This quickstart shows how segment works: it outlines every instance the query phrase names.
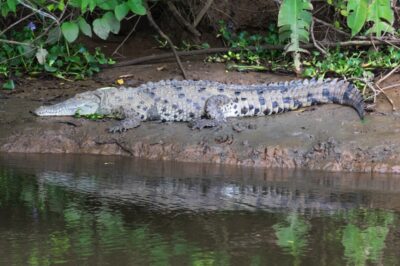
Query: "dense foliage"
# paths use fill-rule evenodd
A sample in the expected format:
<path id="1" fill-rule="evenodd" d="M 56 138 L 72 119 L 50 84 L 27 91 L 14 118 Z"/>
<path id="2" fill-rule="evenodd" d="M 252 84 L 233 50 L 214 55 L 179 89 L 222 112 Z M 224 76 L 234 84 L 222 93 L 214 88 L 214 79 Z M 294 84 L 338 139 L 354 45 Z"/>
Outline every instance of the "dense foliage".
<path id="1" fill-rule="evenodd" d="M 80 35 L 91 37 L 96 36 L 105 40 L 112 34 L 116 34 L 120 31 L 121 23 L 134 17 L 147 14 L 147 0 L 113 0 L 109 1 L 95 0 L 50 1 L 42 0 L 31 1 L 23 0 L 0 0 L 0 10 L 4 27 L 0 34 L 1 47 L 0 52 L 0 76 L 8 81 L 2 87 L 10 89 L 14 87 L 13 78 L 24 73 L 32 75 L 46 73 L 62 78 L 83 78 L 99 71 L 99 65 L 113 62 L 97 50 L 89 52 L 87 48 L 74 44 Z M 264 70 L 291 69 L 303 76 L 321 77 L 331 74 L 356 78 L 356 82 L 366 84 L 365 80 L 370 80 L 374 69 L 396 67 L 399 62 L 396 49 L 375 49 L 375 51 L 364 51 L 348 52 L 339 48 L 319 48 L 320 52 L 316 53 L 304 48 L 303 44 L 308 44 L 312 41 L 317 49 L 318 44 L 313 35 L 314 5 L 322 3 L 313 3 L 309 0 L 283 0 L 280 5 L 277 23 L 269 27 L 265 34 L 249 34 L 245 32 L 234 34 L 222 23 L 220 35 L 231 48 L 240 48 L 240 52 L 230 52 L 224 55 L 209 58 L 213 61 L 231 61 L 230 68 L 242 70 Z M 332 28 L 345 33 L 353 40 L 381 40 L 390 36 L 396 36 L 395 13 L 390 0 L 328 0 L 323 4 L 329 6 L 335 13 L 328 20 Z M 264 44 L 283 45 L 284 54 L 273 50 L 261 49 Z M 167 10 L 168 3 L 161 1 L 152 1 L 152 5 Z M 369 59 L 372 58 L 391 58 L 387 60 Z M 258 49 L 247 49 L 251 46 L 261 47 Z M 179 2 L 183 7 L 187 4 L 183 1 Z M 286 54 L 291 54 L 293 59 L 288 58 Z M 189 47 L 197 47 L 189 43 Z"/>
<path id="2" fill-rule="evenodd" d="M 341 9 L 339 9 L 341 15 L 347 18 L 347 25 L 351 30 L 351 34 L 353 37 L 364 29 L 364 34 L 369 35 L 374 35 L 378 37 L 388 33 L 394 33 L 393 22 L 394 24 L 394 12 L 391 6 L 391 0 L 350 0 L 340 2 Z M 309 31 L 312 21 L 311 11 L 313 7 L 310 0 L 284 0 L 279 10 L 278 25 L 280 29 L 279 33 L 282 40 L 289 40 L 288 44 L 285 49 L 288 52 L 293 52 L 295 71 L 300 72 L 300 59 L 299 52 L 307 52 L 300 47 L 300 42 L 308 43 L 309 39 Z"/>
<path id="3" fill-rule="evenodd" d="M 0 10 L 6 26 L 6 20 L 13 21 L 0 32 L 0 43 L 2 43 L 0 51 L 0 76 L 6 79 L 2 86 L 5 90 L 15 88 L 14 78 L 24 74 L 35 75 L 45 73 L 64 79 L 80 79 L 91 75 L 100 70 L 100 65 L 114 63 L 114 61 L 108 58 L 98 49 L 90 51 L 81 44 L 73 44 L 80 34 L 93 38 L 93 33 L 102 39 L 107 39 L 110 33 L 118 33 L 120 29 L 120 21 L 130 14 L 145 15 L 146 10 L 141 0 L 118 1 L 74 0 L 65 2 L 61 1 L 56 2 L 41 0 L 33 2 L 14 0 L 0 0 Z"/>

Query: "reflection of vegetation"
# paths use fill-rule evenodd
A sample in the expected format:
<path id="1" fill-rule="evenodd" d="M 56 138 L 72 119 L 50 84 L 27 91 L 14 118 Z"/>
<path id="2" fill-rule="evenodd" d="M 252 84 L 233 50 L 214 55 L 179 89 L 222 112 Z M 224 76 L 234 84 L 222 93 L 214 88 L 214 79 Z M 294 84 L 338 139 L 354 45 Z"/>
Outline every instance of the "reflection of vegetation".
<path id="1" fill-rule="evenodd" d="M 277 245 L 282 248 L 294 257 L 294 264 L 299 266 L 300 262 L 300 258 L 303 254 L 308 243 L 307 237 L 310 229 L 309 223 L 302 218 L 296 213 L 292 213 L 286 218 L 286 222 L 279 223 L 273 226 L 277 240 Z"/>
<path id="2" fill-rule="evenodd" d="M 36 241 L 25 241 L 13 236 L 8 246 L 10 250 L 9 255 L 13 264 L 24 265 L 49 265 L 75 262 L 75 264 L 85 264 L 89 261 L 112 261 L 116 260 L 122 265 L 174 265 L 178 257 L 181 264 L 201 266 L 210 265 L 230 265 L 230 258 L 227 252 L 223 250 L 207 250 L 188 240 L 182 232 L 172 232 L 172 238 L 155 232 L 146 223 L 130 226 L 125 222 L 121 212 L 99 202 L 93 207 L 91 202 L 87 202 L 85 195 L 74 194 L 54 185 L 42 184 L 38 185 L 35 178 L 16 176 L 10 172 L 0 171 L 0 213 L 3 208 L 9 211 L 9 217 L 11 221 L 22 220 L 29 229 L 29 233 L 18 227 L 14 228 L 4 228 L 0 220 L 0 233 L 6 230 L 17 234 L 23 234 Z M 0 240 L 0 247 L 4 244 L 6 240 L 4 238 Z M 1 265 L 4 258 L 0 258 Z"/>
<path id="3" fill-rule="evenodd" d="M 367 260 L 370 260 L 375 263 L 380 262 L 384 247 L 385 247 L 385 243 L 389 230 L 389 226 L 393 224 L 394 220 L 394 216 L 393 213 L 385 211 L 375 211 L 373 212 L 365 210 L 364 212 L 351 213 L 350 218 L 350 223 L 344 227 L 343 232 L 342 243 L 345 249 L 344 253 L 346 258 L 351 264 L 358 265 L 365 265 Z M 355 224 L 361 224 L 358 226 Z"/>
<path id="4" fill-rule="evenodd" d="M 293 258 L 295 265 L 311 261 L 310 265 L 326 265 L 327 259 L 330 265 L 345 265 L 345 258 L 349 265 L 363 265 L 368 261 L 385 265 L 400 265 L 396 248 L 399 244 L 396 238 L 385 249 L 385 243 L 390 235 L 390 226 L 396 226 L 395 214 L 378 210 L 356 210 L 310 220 L 298 213 L 291 213 L 283 219 L 281 214 L 267 214 L 263 212 L 249 215 L 219 212 L 199 215 L 183 214 L 173 216 L 134 209 L 129 209 L 89 195 L 76 193 L 58 186 L 39 182 L 33 176 L 20 176 L 0 168 L 0 248 L 0 265 L 39 265 L 72 264 L 82 265 L 114 262 L 120 265 L 193 265 L 197 266 L 242 264 L 255 266 L 268 264 L 287 265 L 289 259 Z M 277 245 L 289 255 L 280 254 L 261 240 L 270 238 L 270 225 L 277 217 L 279 221 L 273 226 Z M 240 218 L 231 223 L 232 218 Z M 248 217 L 241 221 L 240 216 Z M 339 226 L 346 222 L 344 227 Z"/>

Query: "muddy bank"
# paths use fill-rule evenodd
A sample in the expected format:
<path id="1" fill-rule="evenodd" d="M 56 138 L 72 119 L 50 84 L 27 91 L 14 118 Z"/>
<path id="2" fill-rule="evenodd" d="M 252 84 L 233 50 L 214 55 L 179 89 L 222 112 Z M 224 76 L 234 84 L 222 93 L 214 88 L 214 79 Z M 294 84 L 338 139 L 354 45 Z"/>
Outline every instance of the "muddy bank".
<path id="1" fill-rule="evenodd" d="M 166 63 L 107 70 L 93 80 L 76 83 L 54 81 L 27 80 L 15 91 L 11 93 L 0 92 L 0 149 L 3 157 L 7 152 L 30 153 L 76 153 L 131 156 L 155 160 L 171 160 L 176 161 L 218 163 L 262 167 L 315 169 L 333 171 L 350 171 L 392 173 L 400 173 L 400 115 L 393 111 L 382 99 L 376 112 L 368 114 L 365 121 L 361 122 L 352 108 L 335 105 L 328 105 L 267 117 L 243 119 L 231 119 L 228 125 L 220 130 L 210 129 L 195 131 L 189 129 L 185 123 L 161 123 L 152 122 L 144 123 L 141 127 L 122 134 L 110 134 L 105 131 L 114 121 L 94 121 L 72 118 L 41 118 L 33 116 L 29 111 L 44 103 L 54 103 L 82 91 L 110 85 L 121 75 L 130 75 L 125 80 L 128 85 L 134 86 L 146 81 L 173 78 L 179 78 L 179 73 L 174 64 Z M 185 62 L 192 79 L 205 79 L 246 84 L 251 83 L 292 79 L 293 77 L 252 73 L 226 72 L 223 65 L 207 64 L 200 62 Z M 400 98 L 396 90 L 388 91 L 396 104 L 400 104 Z M 237 129 L 245 129 L 239 133 Z M 397 82 L 392 79 L 387 82 Z"/>

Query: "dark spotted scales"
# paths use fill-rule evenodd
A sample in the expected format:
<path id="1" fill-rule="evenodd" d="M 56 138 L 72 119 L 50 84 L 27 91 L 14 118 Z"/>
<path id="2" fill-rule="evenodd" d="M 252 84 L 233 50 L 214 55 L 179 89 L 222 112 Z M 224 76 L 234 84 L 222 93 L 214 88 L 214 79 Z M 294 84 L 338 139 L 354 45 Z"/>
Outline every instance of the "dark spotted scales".
<path id="1" fill-rule="evenodd" d="M 258 116 L 269 115 L 322 103 L 334 103 L 351 106 L 355 109 L 362 119 L 364 115 L 364 105 L 362 96 L 353 85 L 343 80 L 331 80 L 306 80 L 266 84 L 246 85 L 226 84 L 209 81 L 179 81 L 173 80 L 169 81 L 151 82 L 142 85 L 136 88 L 101 88 L 103 94 L 101 112 L 106 113 L 118 110 L 125 116 L 125 120 L 118 126 L 112 129 L 113 132 L 127 130 L 132 124 L 135 128 L 142 121 L 150 120 L 171 121 L 189 121 L 194 128 L 212 127 L 225 122 L 228 117 Z"/>

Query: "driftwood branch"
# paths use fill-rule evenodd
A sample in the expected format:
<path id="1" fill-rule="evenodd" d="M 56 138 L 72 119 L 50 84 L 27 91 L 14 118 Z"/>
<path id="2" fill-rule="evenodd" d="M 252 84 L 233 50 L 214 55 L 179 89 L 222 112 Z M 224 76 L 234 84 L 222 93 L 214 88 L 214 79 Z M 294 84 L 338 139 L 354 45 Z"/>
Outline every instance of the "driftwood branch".
<path id="1" fill-rule="evenodd" d="M 175 46 L 171 40 L 161 29 L 154 20 L 152 16 L 151 12 L 149 8 L 147 8 L 147 17 L 150 23 L 157 31 L 161 36 L 163 38 L 167 41 L 171 48 L 174 56 L 181 71 L 183 75 L 184 79 L 186 79 L 188 78 L 186 72 L 184 68 L 177 52 L 175 48 Z"/>
<path id="2" fill-rule="evenodd" d="M 188 31 L 194 35 L 194 36 L 199 37 L 201 36 L 201 33 L 184 18 L 181 14 L 176 7 L 173 2 L 169 1 L 168 0 L 167 4 L 170 10 L 178 22 L 184 26 Z"/>
<path id="3" fill-rule="evenodd" d="M 325 47 L 337 47 L 362 46 L 381 45 L 386 44 L 387 41 L 389 41 L 394 44 L 400 44 L 400 39 L 391 39 L 393 40 L 359 40 L 340 42 L 329 42 L 323 41 L 319 43 Z M 137 58 L 131 60 L 127 60 L 116 64 L 111 67 L 119 67 L 139 64 L 152 61 L 166 59 L 176 57 L 175 53 L 162 53 L 164 54 L 153 55 Z M 222 53 L 230 51 L 237 52 L 243 50 L 243 48 L 229 48 L 224 47 L 220 48 L 214 48 L 198 50 L 177 52 L 177 56 L 189 56 L 202 55 L 209 54 Z M 286 45 L 264 45 L 260 46 L 251 46 L 246 48 L 247 50 L 254 51 L 260 49 L 260 48 L 268 50 L 283 50 Z M 301 45 L 301 47 L 305 49 L 315 48 L 313 43 Z"/>
<path id="4" fill-rule="evenodd" d="M 193 27 L 196 28 L 204 16 L 207 12 L 208 10 L 211 6 L 214 1 L 215 0 L 207 0 L 207 1 L 204 7 L 203 7 L 195 18 L 193 23 Z"/>

